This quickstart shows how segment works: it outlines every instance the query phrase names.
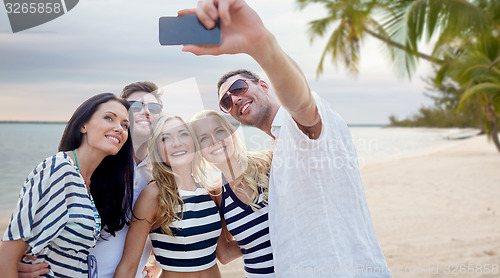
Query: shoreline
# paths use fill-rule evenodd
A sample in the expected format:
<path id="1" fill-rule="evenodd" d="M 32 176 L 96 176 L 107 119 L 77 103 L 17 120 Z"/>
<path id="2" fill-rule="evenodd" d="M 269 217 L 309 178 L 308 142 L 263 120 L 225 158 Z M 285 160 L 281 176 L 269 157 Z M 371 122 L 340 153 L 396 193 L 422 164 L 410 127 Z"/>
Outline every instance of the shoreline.
<path id="1" fill-rule="evenodd" d="M 500 187 L 500 174 L 498 170 L 500 163 L 500 155 L 492 143 L 488 143 L 484 134 L 467 139 L 452 142 L 419 151 L 368 163 L 361 168 L 361 172 L 367 198 L 377 237 L 394 277 L 449 277 L 455 269 L 456 277 L 462 277 L 460 267 L 473 265 L 473 272 L 466 277 L 496 277 L 483 272 L 479 274 L 479 268 L 485 269 L 486 264 L 500 266 Z M 244 277 L 242 258 L 225 265 L 219 264 L 223 277 Z M 4 231 L 9 219 L 3 216 L 0 220 L 0 230 Z"/>
<path id="2" fill-rule="evenodd" d="M 378 159 L 371 161 L 367 161 L 363 167 L 359 166 L 361 167 L 361 173 L 363 168 L 364 167 L 368 167 L 389 162 L 399 161 L 402 160 L 415 158 L 428 155 L 432 155 L 439 152 L 454 148 L 463 144 L 468 140 L 475 138 L 475 137 L 465 139 L 457 140 L 446 140 L 442 143 L 429 147 L 422 149 L 417 150 L 394 155 L 387 157 Z M 485 143 L 487 142 L 485 137 L 484 139 Z M 491 146 L 493 149 L 494 147 L 492 144 Z"/>

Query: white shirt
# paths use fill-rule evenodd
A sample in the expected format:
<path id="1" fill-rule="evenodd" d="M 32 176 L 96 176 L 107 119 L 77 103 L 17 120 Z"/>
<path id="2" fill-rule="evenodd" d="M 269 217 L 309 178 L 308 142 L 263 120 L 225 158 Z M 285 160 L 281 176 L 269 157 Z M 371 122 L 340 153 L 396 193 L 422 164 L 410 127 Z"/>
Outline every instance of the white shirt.
<path id="1" fill-rule="evenodd" d="M 271 241 L 274 258 L 276 277 L 391 277 L 384 257 L 376 239 L 360 175 L 356 152 L 346 123 L 326 102 L 313 93 L 322 122 L 322 130 L 318 139 L 312 140 L 302 133 L 289 113 L 284 109 L 280 108 L 272 124 L 271 132 L 276 137 L 270 176 L 269 197 L 269 217 Z"/>
<path id="2" fill-rule="evenodd" d="M 112 278 L 122 255 L 126 237 L 129 228 L 126 224 L 124 228 L 117 232 L 115 238 L 103 230 L 101 234 L 106 240 L 100 239 L 90 253 L 96 257 L 98 264 L 98 272 L 99 278 Z M 151 180 L 152 178 L 151 170 L 147 166 L 147 158 L 137 165 L 134 165 L 134 184 L 133 203 L 134 205 L 140 193 Z M 144 276 L 142 272 L 152 251 L 152 246 L 150 238 L 148 236 L 138 268 L 136 275 L 136 278 L 143 278 Z"/>

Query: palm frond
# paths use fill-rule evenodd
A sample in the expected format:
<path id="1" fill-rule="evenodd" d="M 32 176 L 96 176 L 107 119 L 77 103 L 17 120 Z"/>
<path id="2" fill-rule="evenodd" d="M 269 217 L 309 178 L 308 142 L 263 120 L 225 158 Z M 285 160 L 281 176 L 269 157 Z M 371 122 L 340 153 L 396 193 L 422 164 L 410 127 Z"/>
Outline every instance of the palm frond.
<path id="1" fill-rule="evenodd" d="M 382 24 L 379 23 L 375 20 L 371 18 L 367 20 L 367 24 L 372 27 L 373 30 L 382 36 L 387 38 L 391 38 L 389 34 Z M 383 42 L 383 45 L 388 52 L 389 54 L 390 60 L 395 61 L 395 46 L 385 42 Z"/>
<path id="2" fill-rule="evenodd" d="M 337 58 L 339 54 L 345 53 L 344 46 L 341 42 L 343 41 L 343 37 L 345 26 L 345 22 L 341 21 L 338 26 L 336 30 L 333 32 L 329 38 L 320 58 L 320 61 L 317 68 L 316 72 L 317 78 L 323 71 L 323 67 L 326 56 L 330 53 L 332 56 L 332 60 L 336 66 L 337 62 Z"/>
<path id="3" fill-rule="evenodd" d="M 426 0 L 415 0 L 409 7 L 407 13 L 405 17 L 405 21 L 406 33 L 405 44 L 407 48 L 407 51 L 414 55 L 418 49 L 418 43 L 421 39 L 424 34 L 424 28 L 426 20 L 426 14 L 428 7 Z"/>
<path id="4" fill-rule="evenodd" d="M 482 83 L 470 87 L 470 88 L 465 91 L 460 100 L 458 107 L 458 111 L 460 111 L 463 107 L 464 103 L 472 97 L 480 94 L 483 95 L 489 95 L 496 96 L 500 94 L 500 83 Z"/>
<path id="5" fill-rule="evenodd" d="M 310 35 L 310 42 L 312 43 L 315 37 L 322 37 L 329 26 L 335 19 L 331 18 L 333 17 L 328 16 L 320 19 L 314 20 L 309 22 L 309 26 L 308 30 Z"/>

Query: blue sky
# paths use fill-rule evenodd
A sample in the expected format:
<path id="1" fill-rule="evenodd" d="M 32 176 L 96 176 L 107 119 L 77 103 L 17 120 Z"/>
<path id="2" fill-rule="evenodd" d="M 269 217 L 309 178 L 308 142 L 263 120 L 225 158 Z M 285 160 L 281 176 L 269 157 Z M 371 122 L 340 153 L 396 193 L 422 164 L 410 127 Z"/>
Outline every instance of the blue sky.
<path id="1" fill-rule="evenodd" d="M 180 46 L 160 46 L 158 42 L 158 17 L 163 16 L 174 16 L 179 9 L 194 7 L 197 1 L 191 0 L 176 1 L 84 0 L 68 13 L 50 22 L 28 30 L 12 34 L 4 6 L 0 10 L 0 103 L 0 120 L 66 121 L 79 104 L 89 97 L 101 92 L 111 92 L 118 94 L 126 84 L 137 81 L 149 80 L 168 88 L 164 101 L 171 107 L 190 109 L 199 108 L 216 109 L 216 83 L 221 74 L 233 69 L 246 68 L 265 76 L 257 64 L 246 55 L 231 55 L 198 57 L 189 53 L 182 53 Z M 249 4 L 260 14 L 266 26 L 274 33 L 282 47 L 301 67 L 309 81 L 311 88 L 330 102 L 349 124 L 388 124 L 388 116 L 393 114 L 401 118 L 415 113 L 422 104 L 429 105 L 431 101 L 424 96 L 425 86 L 421 79 L 429 70 L 429 65 L 422 63 L 413 80 L 399 79 L 378 41 L 367 38 L 362 47 L 361 64 L 358 76 L 352 77 L 342 66 L 336 67 L 328 63 L 323 74 L 316 80 L 315 71 L 326 40 L 317 39 L 311 46 L 307 32 L 307 22 L 322 15 L 321 7 L 313 7 L 300 11 L 293 0 L 266 1 L 262 0 L 249 0 Z M 191 85 L 179 89 L 175 85 L 187 83 Z M 202 99 L 194 100 L 189 94 Z"/>

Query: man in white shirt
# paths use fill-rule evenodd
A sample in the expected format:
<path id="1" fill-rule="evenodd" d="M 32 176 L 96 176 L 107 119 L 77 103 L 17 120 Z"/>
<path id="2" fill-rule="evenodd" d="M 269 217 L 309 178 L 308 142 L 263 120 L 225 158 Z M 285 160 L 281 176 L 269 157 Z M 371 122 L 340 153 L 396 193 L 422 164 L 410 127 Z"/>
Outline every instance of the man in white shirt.
<path id="1" fill-rule="evenodd" d="M 161 96 L 156 85 L 151 82 L 146 81 L 132 83 L 124 87 L 120 97 L 125 98 L 132 104 L 129 110 L 131 136 L 134 149 L 134 185 L 133 204 L 134 204 L 143 188 L 151 181 L 152 177 L 151 171 L 147 166 L 147 143 L 151 136 L 152 129 L 155 122 L 162 110 Z M 117 231 L 114 237 L 102 230 L 101 237 L 94 248 L 89 252 L 96 258 L 98 266 L 97 269 L 99 278 L 112 278 L 116 268 L 121 258 L 124 247 L 125 240 L 129 226 L 126 225 L 121 231 Z M 150 240 L 148 239 L 144 248 L 136 276 L 136 278 L 150 277 L 157 277 L 162 270 L 154 264 L 146 266 L 152 251 L 152 245 Z M 48 272 L 47 264 L 30 264 L 18 263 L 19 276 L 24 278 L 33 277 L 37 277 Z"/>
<path id="2" fill-rule="evenodd" d="M 274 259 L 276 277 L 392 277 L 376 238 L 359 171 L 357 156 L 346 123 L 329 105 L 316 94 L 312 93 L 300 68 L 280 47 L 275 38 L 265 27 L 257 13 L 242 0 L 200 0 L 196 9 L 179 11 L 179 15 L 196 13 L 200 21 L 208 28 L 213 28 L 216 19 L 220 17 L 222 37 L 222 44 L 207 46 L 185 45 L 183 51 L 201 55 L 213 55 L 243 53 L 250 55 L 259 64 L 269 77 L 277 99 L 269 93 L 270 86 L 255 74 L 245 70 L 234 71 L 223 76 L 218 83 L 220 109 L 230 114 L 241 123 L 259 128 L 275 139 L 269 189 L 269 215 L 271 242 Z"/>

